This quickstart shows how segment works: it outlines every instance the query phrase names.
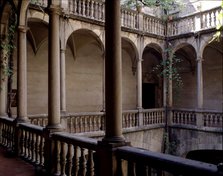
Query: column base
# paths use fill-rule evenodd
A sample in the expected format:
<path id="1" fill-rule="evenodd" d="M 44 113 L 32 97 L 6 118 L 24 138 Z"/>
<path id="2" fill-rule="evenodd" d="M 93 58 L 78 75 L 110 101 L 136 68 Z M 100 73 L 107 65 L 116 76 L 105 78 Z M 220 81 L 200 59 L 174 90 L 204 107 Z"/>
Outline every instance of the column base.
<path id="1" fill-rule="evenodd" d="M 29 117 L 16 117 L 15 122 L 18 123 L 27 123 L 31 121 L 27 118 Z"/>
<path id="2" fill-rule="evenodd" d="M 124 136 L 120 136 L 108 137 L 105 136 L 102 140 L 103 143 L 108 144 L 121 144 L 125 143 L 125 139 Z"/>
<path id="3" fill-rule="evenodd" d="M 50 132 L 51 133 L 56 132 L 60 132 L 64 130 L 61 124 L 58 124 L 54 125 L 47 125 L 45 128 L 45 130 Z"/>
<path id="4" fill-rule="evenodd" d="M 118 169 L 118 161 L 115 152 L 118 147 L 127 146 L 131 145 L 130 144 L 130 143 L 124 141 L 117 143 L 113 143 L 106 140 L 101 140 L 103 141 L 98 141 L 98 147 L 96 153 L 96 163 L 95 167 L 96 175 L 101 176 L 112 176 L 117 175 Z"/>

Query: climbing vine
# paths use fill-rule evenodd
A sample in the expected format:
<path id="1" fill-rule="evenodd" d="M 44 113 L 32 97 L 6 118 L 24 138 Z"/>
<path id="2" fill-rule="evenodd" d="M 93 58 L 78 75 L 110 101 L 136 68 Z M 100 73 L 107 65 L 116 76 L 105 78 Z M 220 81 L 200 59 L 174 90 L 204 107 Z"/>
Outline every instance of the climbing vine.
<path id="1" fill-rule="evenodd" d="M 13 11 L 12 10 L 9 18 L 8 29 L 8 30 L 7 34 L 3 40 L 0 46 L 1 48 L 2 57 L 0 63 L 1 68 L 2 72 L 2 78 L 1 76 L 2 81 L 6 81 L 6 79 L 13 75 L 13 67 L 11 61 L 10 63 L 10 59 L 12 59 L 13 52 L 15 48 L 15 33 L 17 25 L 16 17 L 16 13 Z"/>
<path id="2" fill-rule="evenodd" d="M 174 81 L 174 88 L 178 89 L 183 87 L 183 82 L 181 76 L 179 72 L 179 68 L 177 66 L 182 60 L 175 55 L 170 47 L 165 50 L 165 54 L 167 57 L 166 59 L 162 60 L 160 64 L 156 65 L 153 69 L 153 72 L 156 72 L 158 75 L 159 76 L 164 78 L 168 80 Z"/>
<path id="3" fill-rule="evenodd" d="M 216 27 L 217 32 L 214 34 L 212 40 L 209 42 L 218 41 L 219 42 L 223 34 L 222 35 L 223 31 L 223 0 L 222 1 L 221 6 L 221 10 L 217 17 L 217 18 L 219 22 Z"/>

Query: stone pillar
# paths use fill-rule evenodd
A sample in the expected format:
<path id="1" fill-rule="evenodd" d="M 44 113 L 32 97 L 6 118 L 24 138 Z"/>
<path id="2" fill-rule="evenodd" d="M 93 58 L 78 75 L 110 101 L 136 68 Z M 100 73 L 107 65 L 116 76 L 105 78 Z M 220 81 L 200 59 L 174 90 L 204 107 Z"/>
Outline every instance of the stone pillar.
<path id="1" fill-rule="evenodd" d="M 139 122 L 139 126 L 142 126 L 143 125 L 143 121 L 142 106 L 142 59 L 138 59 L 137 64 L 137 108 L 139 112 L 138 113 Z"/>
<path id="2" fill-rule="evenodd" d="M 120 8 L 120 0 L 114 1 L 106 1 L 106 11 L 105 18 L 106 16 L 105 27 L 105 47 L 106 45 L 105 52 L 105 88 L 106 116 L 106 127 L 105 136 L 104 140 L 110 142 L 114 143 L 123 141 L 124 139 L 122 135 L 122 70 L 121 47 L 121 41 Z"/>
<path id="3" fill-rule="evenodd" d="M 65 56 L 65 49 L 61 49 L 60 52 L 60 83 L 61 87 L 60 92 L 61 99 L 61 103 L 60 107 L 61 113 L 65 113 L 66 111 L 66 71 Z"/>
<path id="4" fill-rule="evenodd" d="M 202 109 L 203 107 L 203 72 L 202 63 L 202 59 L 200 56 L 197 60 L 197 107 L 198 109 Z"/>
<path id="5" fill-rule="evenodd" d="M 198 110 L 196 114 L 196 123 L 197 127 L 199 127 L 203 126 L 203 116 L 202 112 L 203 106 L 203 72 L 202 61 L 202 57 L 198 57 L 197 60 L 197 110 Z"/>
<path id="6" fill-rule="evenodd" d="M 59 20 L 60 8 L 56 6 L 52 5 L 49 8 L 49 29 L 48 56 L 48 108 L 48 123 L 47 128 L 52 130 L 59 129 L 61 128 L 60 121 L 60 45 L 59 36 L 60 38 L 59 31 Z"/>
<path id="7" fill-rule="evenodd" d="M 26 36 L 27 28 L 26 26 L 19 26 L 18 29 L 18 49 L 17 68 L 17 94 L 18 98 L 17 107 L 17 121 L 20 122 L 26 121 L 28 120 L 27 115 L 27 43 L 26 45 L 27 40 Z"/>
<path id="8" fill-rule="evenodd" d="M 143 37 L 142 35 L 138 35 L 137 38 L 137 43 L 139 55 L 139 57 L 137 61 L 137 106 L 138 112 L 139 126 L 142 126 L 143 125 L 143 121 L 142 104 L 142 64 L 143 46 L 144 48 L 143 43 Z"/>
<path id="9" fill-rule="evenodd" d="M 112 176 L 117 175 L 117 160 L 115 156 L 115 151 L 117 147 L 125 145 L 124 138 L 122 134 L 122 74 L 121 45 L 121 41 L 120 10 L 120 0 L 116 0 L 114 1 L 105 1 L 105 63 L 105 99 L 106 121 L 105 136 L 102 140 L 98 142 L 97 155 L 98 160 L 97 161 L 96 171 L 98 176 Z"/>
<path id="10" fill-rule="evenodd" d="M 5 77 L 2 69 L 0 66 L 0 117 L 5 116 L 7 116 L 7 80 L 6 75 Z M 0 52 L 1 56 L 0 58 L 2 59 L 3 55 L 2 57 L 2 52 L 1 54 Z M 0 41 L 2 41 L 1 38 Z"/>

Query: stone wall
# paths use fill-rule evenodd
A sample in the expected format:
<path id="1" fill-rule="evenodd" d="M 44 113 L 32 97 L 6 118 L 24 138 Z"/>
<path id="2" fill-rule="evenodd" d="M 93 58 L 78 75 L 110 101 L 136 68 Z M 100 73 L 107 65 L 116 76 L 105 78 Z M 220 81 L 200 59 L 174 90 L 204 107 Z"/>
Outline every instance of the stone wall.
<path id="1" fill-rule="evenodd" d="M 209 129 L 209 131 L 206 127 L 206 131 L 205 131 L 201 129 L 190 129 L 188 128 L 186 129 L 182 127 L 176 128 L 172 127 L 171 130 L 171 134 L 172 142 L 176 143 L 176 155 L 181 156 L 186 156 L 186 155 L 189 151 L 201 149 L 215 149 L 222 150 L 223 148 L 223 141 L 222 130 L 221 132 L 216 129 Z"/>

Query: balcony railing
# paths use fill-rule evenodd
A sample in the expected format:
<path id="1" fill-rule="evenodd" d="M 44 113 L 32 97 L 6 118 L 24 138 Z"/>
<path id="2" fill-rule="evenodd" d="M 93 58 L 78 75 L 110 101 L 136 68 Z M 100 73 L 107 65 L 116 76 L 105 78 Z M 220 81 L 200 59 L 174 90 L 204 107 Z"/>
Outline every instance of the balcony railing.
<path id="1" fill-rule="evenodd" d="M 147 150 L 126 146 L 122 147 L 119 147 L 116 152 L 118 160 L 119 175 L 143 176 L 154 175 L 159 176 L 168 175 L 181 176 L 179 175 L 188 176 L 219 176 L 223 174 L 219 171 L 216 165 L 209 164 L 178 157 L 166 154 L 152 152 Z"/>
<path id="2" fill-rule="evenodd" d="M 210 127 L 219 128 L 219 129 L 223 128 L 223 113 L 219 111 L 207 110 L 200 111 L 200 110 L 182 109 L 173 109 L 172 120 L 172 124 L 175 125 L 189 125 L 203 127 Z"/>
<path id="3" fill-rule="evenodd" d="M 98 175 L 98 169 L 102 168 L 103 162 L 105 160 L 109 160 L 109 158 L 104 158 L 104 155 L 100 155 L 101 145 L 96 141 L 98 140 L 76 136 L 73 134 L 65 132 L 56 132 L 49 134 L 44 131 L 42 127 L 25 123 L 15 125 L 11 118 L 0 118 L 0 144 L 12 151 L 16 148 L 19 156 L 36 166 L 41 166 L 50 172 L 55 175 L 78 175 L 82 176 L 89 175 Z M 220 166 L 200 162 L 160 153 L 153 152 L 133 147 L 124 146 L 115 148 L 113 155 L 117 160 L 117 166 L 110 166 L 118 168 L 117 173 L 119 175 L 126 175 L 141 176 L 154 175 L 161 176 L 165 174 L 195 176 L 199 175 L 206 176 L 223 176 L 223 173 Z M 9 134 L 5 135 L 6 130 Z M 97 162 L 99 158 L 101 162 Z M 10 136 L 13 136 L 13 140 Z M 14 148 L 10 147 L 14 145 Z M 49 147 L 47 151 L 47 146 Z M 12 129 L 14 130 L 7 130 Z"/>
<path id="4" fill-rule="evenodd" d="M 182 18 L 175 19 L 171 21 L 168 22 L 168 35 L 170 36 L 174 36 L 178 35 L 183 34 L 200 31 L 203 30 L 214 28 L 219 24 L 223 24 L 223 22 L 218 19 L 218 16 L 221 10 L 221 7 L 216 7 L 218 8 L 215 8 L 201 12 L 193 14 L 193 15 L 186 16 Z"/>
<path id="5" fill-rule="evenodd" d="M 167 21 L 167 36 L 176 36 L 182 34 L 191 33 L 203 30 L 214 28 L 219 24 L 222 24 L 223 22 L 218 20 L 218 15 L 221 10 L 221 6 L 216 8 L 212 9 L 187 16 L 169 21 Z M 146 14 L 137 12 L 133 10 L 122 8 L 121 11 L 121 26 L 131 30 L 144 31 L 142 32 L 146 34 L 151 34 L 159 36 L 164 36 L 166 31 L 165 26 L 165 21 L 156 17 Z M 63 10 L 64 14 L 72 18 L 72 16 L 79 17 L 81 18 L 78 20 L 90 20 L 104 23 L 105 19 L 105 5 L 103 1 L 99 0 L 70 0 L 66 1 L 60 0 L 60 5 Z M 37 5 L 43 8 L 47 8 L 47 0 L 35 0 L 37 1 L 31 2 L 33 5 Z"/>
<path id="6" fill-rule="evenodd" d="M 66 132 L 75 133 L 91 132 L 96 131 L 101 131 L 105 129 L 104 118 L 105 120 L 105 113 L 103 112 L 83 112 L 81 113 L 70 113 L 66 115 L 61 116 L 61 122 L 64 127 L 66 130 Z M 164 110 L 165 109 L 162 108 L 158 109 L 152 109 L 142 110 L 143 123 L 141 124 L 140 125 L 139 111 L 137 110 L 129 110 L 123 111 L 122 120 L 122 124 L 123 128 L 128 128 L 144 126 L 153 125 L 158 124 L 163 125 L 165 121 L 164 118 Z M 29 117 L 31 124 L 38 125 L 45 127 L 48 123 L 47 115 L 45 114 L 39 115 L 30 115 Z"/>

